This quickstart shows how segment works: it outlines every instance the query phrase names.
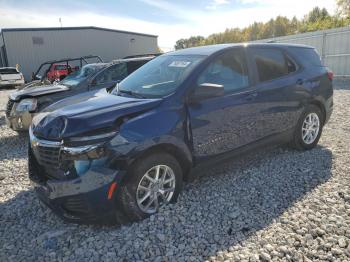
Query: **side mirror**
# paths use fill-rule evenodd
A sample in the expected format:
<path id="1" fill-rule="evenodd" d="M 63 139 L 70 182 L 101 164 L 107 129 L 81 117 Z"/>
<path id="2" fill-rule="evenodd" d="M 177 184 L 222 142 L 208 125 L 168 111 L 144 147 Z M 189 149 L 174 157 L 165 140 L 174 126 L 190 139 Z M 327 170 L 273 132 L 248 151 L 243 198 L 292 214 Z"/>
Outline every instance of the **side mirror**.
<path id="1" fill-rule="evenodd" d="M 32 79 L 35 80 L 42 80 L 42 76 L 38 74 L 36 75 L 35 76 L 33 72 L 33 76 Z"/>
<path id="2" fill-rule="evenodd" d="M 192 94 L 191 99 L 191 101 L 195 102 L 211 98 L 223 96 L 224 94 L 224 86 L 222 85 L 210 83 L 203 83 L 196 87 L 196 88 Z"/>

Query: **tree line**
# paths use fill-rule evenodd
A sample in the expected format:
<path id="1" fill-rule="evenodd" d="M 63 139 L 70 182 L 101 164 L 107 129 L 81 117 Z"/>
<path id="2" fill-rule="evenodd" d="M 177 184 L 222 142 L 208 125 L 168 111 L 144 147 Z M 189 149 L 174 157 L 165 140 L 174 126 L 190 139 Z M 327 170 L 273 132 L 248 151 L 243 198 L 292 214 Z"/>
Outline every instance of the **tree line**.
<path id="1" fill-rule="evenodd" d="M 276 18 L 272 19 L 265 23 L 261 22 L 256 22 L 244 28 L 235 28 L 227 29 L 223 32 L 211 34 L 207 37 L 199 36 L 191 36 L 190 38 L 178 40 L 175 45 L 175 50 L 197 46 L 227 43 L 234 43 L 245 42 L 282 36 L 327 29 L 346 26 L 350 26 L 350 0 L 337 0 L 337 11 L 334 15 L 330 15 L 326 8 L 315 7 L 306 15 L 301 20 L 294 17 L 292 19 L 282 16 L 277 16 Z"/>

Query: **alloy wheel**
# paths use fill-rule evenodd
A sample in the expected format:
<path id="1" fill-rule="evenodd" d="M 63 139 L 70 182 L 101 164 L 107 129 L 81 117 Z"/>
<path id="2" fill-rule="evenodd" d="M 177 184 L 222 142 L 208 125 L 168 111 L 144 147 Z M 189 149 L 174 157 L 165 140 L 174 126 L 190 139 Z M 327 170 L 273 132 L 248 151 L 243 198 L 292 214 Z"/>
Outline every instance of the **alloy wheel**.
<path id="1" fill-rule="evenodd" d="M 320 121 L 318 115 L 315 113 L 309 113 L 304 120 L 302 127 L 302 139 L 304 143 L 308 144 L 308 145 L 313 143 L 316 139 L 319 133 L 320 127 Z"/>
<path id="2" fill-rule="evenodd" d="M 176 182 L 174 171 L 170 167 L 166 165 L 158 165 L 153 167 L 146 172 L 141 179 L 136 192 L 136 198 L 138 206 L 144 213 L 151 214 L 156 213 L 159 207 L 171 201 L 175 190 L 175 186 Z"/>

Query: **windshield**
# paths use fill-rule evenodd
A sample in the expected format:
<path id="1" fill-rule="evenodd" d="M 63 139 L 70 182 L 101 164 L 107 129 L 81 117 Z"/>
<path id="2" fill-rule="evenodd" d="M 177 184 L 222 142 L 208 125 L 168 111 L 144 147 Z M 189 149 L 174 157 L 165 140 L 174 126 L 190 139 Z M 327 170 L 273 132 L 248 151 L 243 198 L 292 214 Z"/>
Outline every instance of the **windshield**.
<path id="1" fill-rule="evenodd" d="M 16 68 L 0 68 L 0 74 L 17 74 L 19 73 Z"/>
<path id="2" fill-rule="evenodd" d="M 65 65 L 56 65 L 55 68 L 55 70 L 66 70 L 67 69 L 67 66 Z M 71 67 L 69 66 L 68 66 L 69 69 Z"/>
<path id="3" fill-rule="evenodd" d="M 104 68 L 104 65 L 85 65 L 82 69 L 75 71 L 69 75 L 61 81 L 60 80 L 60 84 L 67 86 L 75 86 L 79 84 L 86 79 L 91 76 L 98 72 L 100 69 Z"/>
<path id="4" fill-rule="evenodd" d="M 205 58 L 204 56 L 191 56 L 187 55 L 181 56 L 175 56 L 167 55 L 155 58 L 146 64 L 129 76 L 119 84 L 118 89 L 119 93 L 129 93 L 127 94 L 148 98 L 163 97 L 172 93 L 176 90 L 197 64 Z"/>

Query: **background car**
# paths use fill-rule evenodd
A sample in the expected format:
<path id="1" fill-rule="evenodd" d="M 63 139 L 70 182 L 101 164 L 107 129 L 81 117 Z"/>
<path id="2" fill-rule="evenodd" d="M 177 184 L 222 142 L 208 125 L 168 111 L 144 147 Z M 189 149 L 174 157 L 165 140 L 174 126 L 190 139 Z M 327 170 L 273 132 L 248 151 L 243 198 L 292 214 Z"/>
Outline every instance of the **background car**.
<path id="1" fill-rule="evenodd" d="M 82 69 L 74 72 L 69 75 L 57 84 L 27 87 L 19 91 L 10 94 L 6 110 L 6 115 L 8 126 L 16 131 L 24 131 L 29 129 L 33 116 L 51 104 L 64 98 L 87 92 L 106 88 L 109 90 L 115 86 L 119 82 L 140 67 L 155 57 L 153 56 L 148 56 L 142 57 L 116 60 L 110 63 L 99 63 L 84 65 Z"/>
<path id="2" fill-rule="evenodd" d="M 17 70 L 16 68 L 12 67 L 2 67 L 4 68 L 0 68 L 0 88 L 3 87 L 11 87 L 20 86 L 24 84 L 24 79 L 22 73 Z"/>
<path id="3" fill-rule="evenodd" d="M 79 68 L 78 66 L 74 67 L 69 66 L 71 65 L 63 64 L 52 64 L 47 73 L 47 79 L 52 83 L 55 81 L 60 81 L 62 80 L 68 75 L 75 71 L 79 70 Z"/>
<path id="4" fill-rule="evenodd" d="M 123 80 L 111 94 L 104 92 L 95 92 L 81 99 L 70 98 L 57 102 L 35 117 L 30 131 L 29 168 L 30 179 L 35 183 L 38 197 L 62 217 L 70 221 L 81 222 L 115 221 L 120 212 L 130 221 L 137 221 L 157 212 L 161 206 L 175 201 L 181 190 L 183 181 L 191 179 L 193 169 L 204 167 L 219 159 L 229 158 L 257 147 L 287 143 L 300 150 L 309 150 L 317 145 L 324 126 L 330 118 L 333 108 L 332 73 L 324 66 L 314 48 L 306 46 L 279 44 L 246 44 L 232 45 L 228 44 L 186 49 L 163 55 L 153 60 Z"/>

